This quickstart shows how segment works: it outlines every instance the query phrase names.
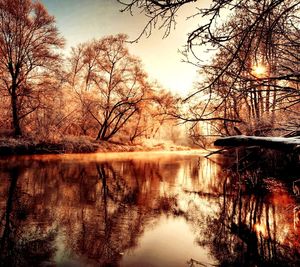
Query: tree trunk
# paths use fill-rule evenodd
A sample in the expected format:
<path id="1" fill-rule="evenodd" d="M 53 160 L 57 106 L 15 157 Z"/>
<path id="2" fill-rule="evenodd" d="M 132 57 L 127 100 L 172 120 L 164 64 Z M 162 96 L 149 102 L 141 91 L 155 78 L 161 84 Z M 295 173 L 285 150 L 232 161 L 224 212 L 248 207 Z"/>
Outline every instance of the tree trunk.
<path id="1" fill-rule="evenodd" d="M 96 140 L 102 140 L 106 141 L 105 140 L 107 129 L 107 122 L 106 119 L 98 132 L 98 134 L 96 138 Z"/>
<path id="2" fill-rule="evenodd" d="M 11 99 L 12 117 L 13 121 L 14 135 L 16 137 L 22 136 L 22 133 L 20 125 L 20 120 L 18 112 L 17 99 L 16 88 L 12 88 Z"/>
<path id="3" fill-rule="evenodd" d="M 270 88 L 271 90 L 270 85 L 270 81 L 268 81 L 267 89 L 265 90 L 267 90 L 266 93 L 266 98 L 265 107 L 267 115 L 269 115 L 270 107 Z"/>
<path id="4" fill-rule="evenodd" d="M 273 96 L 272 111 L 271 122 L 272 126 L 274 126 L 276 117 L 276 110 L 275 112 L 277 100 L 277 92 L 275 86 L 274 88 Z"/>
<path id="5" fill-rule="evenodd" d="M 218 138 L 214 143 L 215 146 L 235 147 L 244 146 L 259 146 L 259 147 L 275 149 L 279 150 L 292 152 L 297 153 L 299 153 L 300 141 L 300 139 L 296 138 L 288 137 L 290 138 L 282 137 L 263 137 L 251 136 L 237 135 L 239 136 L 234 136 Z"/>
<path id="6" fill-rule="evenodd" d="M 262 90 L 263 90 L 262 85 L 258 85 L 257 88 L 258 104 L 259 114 L 259 118 L 262 118 L 264 111 L 264 98 Z"/>
<path id="7" fill-rule="evenodd" d="M 257 90 L 254 86 L 253 91 L 253 97 L 255 112 L 255 117 L 258 121 L 260 119 L 259 104 L 259 99 L 257 91 Z"/>

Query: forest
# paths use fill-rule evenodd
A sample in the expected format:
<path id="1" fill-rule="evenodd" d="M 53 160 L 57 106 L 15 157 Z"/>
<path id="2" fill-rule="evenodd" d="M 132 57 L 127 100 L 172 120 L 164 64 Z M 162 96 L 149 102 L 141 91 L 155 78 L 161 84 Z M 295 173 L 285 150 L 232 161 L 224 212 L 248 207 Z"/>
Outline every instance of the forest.
<path id="1" fill-rule="evenodd" d="M 113 0 L 40 0 L 0 0 L 0 263 L 0 267 L 53 266 L 147 266 L 166 267 L 183 266 L 192 267 L 233 266 L 262 267 L 299 266 L 300 258 L 300 47 L 300 0 Z M 162 77 L 151 77 L 151 71 L 145 63 L 147 56 L 137 57 L 136 42 L 148 49 L 151 57 L 160 50 L 180 49 L 177 63 L 192 66 L 197 75 L 192 88 L 185 95 L 175 94 L 176 90 L 162 85 Z M 103 24 L 111 34 L 98 35 L 68 47 L 68 38 L 61 33 L 65 26 L 59 23 L 59 16 L 63 14 L 65 24 L 73 16 L 85 13 L 84 19 L 90 16 L 98 23 L 99 17 L 91 14 L 95 8 L 100 15 L 113 14 L 114 7 L 117 15 L 127 14 L 139 31 L 135 37 L 125 32 L 114 34 L 109 24 Z M 187 29 L 185 42 L 181 48 L 157 43 L 155 48 L 144 44 L 145 40 L 160 32 L 162 39 L 169 39 L 183 20 L 191 23 Z M 175 74 L 169 77 L 177 82 L 182 78 Z M 126 24 L 123 18 L 109 23 Z M 89 22 L 82 28 L 92 27 Z M 57 10 L 56 17 L 50 13 Z"/>
<path id="2" fill-rule="evenodd" d="M 79 44 L 71 49 L 70 54 L 64 51 L 65 41 L 56 25 L 55 17 L 51 16 L 41 2 L 28 0 L 0 0 L 0 48 L 1 52 L 0 61 L 1 78 L 0 85 L 1 102 L 0 107 L 2 115 L 0 119 L 2 144 L 24 142 L 29 146 L 31 142 L 74 143 L 109 141 L 125 144 L 142 144 L 146 140 L 160 138 L 167 139 L 178 144 L 200 147 L 211 146 L 213 140 L 217 137 L 243 134 L 253 136 L 298 136 L 300 124 L 299 55 L 300 48 L 299 35 L 299 1 L 268 0 L 262 1 L 214 1 L 205 8 L 198 8 L 192 18 L 204 17 L 205 21 L 188 34 L 185 47 L 181 55 L 187 63 L 193 64 L 198 71 L 199 80 L 195 85 L 188 97 L 184 98 L 174 94 L 151 79 L 143 68 L 142 59 L 138 58 L 129 51 L 130 42 L 144 39 L 157 29 L 162 30 L 166 39 L 176 25 L 177 14 L 185 5 L 193 5 L 198 1 L 186 0 L 175 0 L 165 1 L 143 0 L 119 1 L 121 11 L 133 13 L 141 12 L 149 19 L 136 40 L 131 40 L 124 34 L 102 37 Z M 202 62 L 200 48 L 212 54 L 209 62 Z"/>

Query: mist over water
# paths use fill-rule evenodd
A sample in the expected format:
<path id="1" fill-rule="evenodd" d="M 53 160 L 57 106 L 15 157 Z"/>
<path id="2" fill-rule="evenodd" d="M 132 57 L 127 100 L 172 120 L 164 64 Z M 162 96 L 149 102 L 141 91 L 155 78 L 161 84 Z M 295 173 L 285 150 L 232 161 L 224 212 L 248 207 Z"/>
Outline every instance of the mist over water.
<path id="1" fill-rule="evenodd" d="M 297 198 L 297 183 L 282 182 L 282 177 L 266 177 L 261 170 L 233 172 L 221 158 L 205 158 L 198 152 L 160 153 L 122 153 L 83 155 L 13 157 L 0 160 L 0 252 L 0 266 L 221 266 L 296 266 L 300 259 L 299 228 L 299 198 Z"/>

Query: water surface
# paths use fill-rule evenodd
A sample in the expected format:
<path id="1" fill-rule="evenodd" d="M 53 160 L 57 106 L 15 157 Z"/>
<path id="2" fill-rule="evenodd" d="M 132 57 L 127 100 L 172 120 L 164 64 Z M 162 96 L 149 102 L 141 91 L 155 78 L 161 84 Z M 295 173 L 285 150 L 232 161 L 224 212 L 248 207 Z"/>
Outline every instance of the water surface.
<path id="1" fill-rule="evenodd" d="M 232 172 L 218 157 L 207 159 L 199 151 L 193 152 L 159 153 L 119 153 L 82 155 L 10 157 L 0 159 L 0 235 L 1 266 L 282 266 L 299 266 L 300 243 L 299 200 L 297 194 L 297 182 L 283 182 L 281 178 L 263 175 L 261 170 Z"/>

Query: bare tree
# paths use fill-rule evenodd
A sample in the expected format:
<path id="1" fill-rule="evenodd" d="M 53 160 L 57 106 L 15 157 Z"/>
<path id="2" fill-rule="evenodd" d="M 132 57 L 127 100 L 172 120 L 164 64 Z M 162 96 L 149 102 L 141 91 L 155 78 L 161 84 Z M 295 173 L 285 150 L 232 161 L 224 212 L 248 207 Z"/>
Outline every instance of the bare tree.
<path id="1" fill-rule="evenodd" d="M 271 124 L 274 124 L 276 111 L 280 110 L 299 117 L 300 92 L 299 87 L 299 26 L 299 13 L 300 1 L 290 0 L 286 1 L 280 0 L 251 1 L 241 0 L 213 1 L 207 8 L 198 8 L 191 18 L 196 19 L 200 17 L 204 18 L 199 26 L 188 34 L 186 49 L 184 53 L 186 60 L 198 66 L 208 78 L 196 88 L 196 91 L 184 100 L 190 104 L 189 112 L 177 116 L 184 120 L 192 122 L 207 121 L 214 121 L 218 124 L 224 124 L 225 134 L 231 134 L 227 124 L 234 126 L 235 122 L 247 121 L 242 111 L 248 108 L 248 117 L 254 120 L 261 121 L 265 115 L 271 117 Z M 185 5 L 194 5 L 201 1 L 178 0 L 163 1 L 151 0 L 122 0 L 123 11 L 128 11 L 132 13 L 136 10 L 141 10 L 149 19 L 138 39 L 143 35 L 150 35 L 155 27 L 165 29 L 165 36 L 169 35 L 171 30 L 176 24 L 176 16 L 179 9 Z M 205 65 L 201 60 L 197 50 L 199 46 L 215 51 L 215 59 L 211 65 Z M 265 67 L 265 73 L 257 73 L 257 67 Z M 195 95 L 200 96 L 201 102 L 195 103 Z M 190 55 L 194 56 L 192 61 Z"/>
<path id="2" fill-rule="evenodd" d="M 146 100 L 150 87 L 146 79 L 147 77 L 141 66 L 140 60 L 130 55 L 125 45 L 126 35 L 118 34 L 120 35 L 107 37 L 87 43 L 77 49 L 73 49 L 73 54 L 71 58 L 72 73 L 70 76 L 70 81 L 77 96 L 84 114 L 89 116 L 98 125 L 96 140 L 109 140 L 126 125 L 133 115 L 139 111 L 139 105 Z"/>
<path id="3" fill-rule="evenodd" d="M 55 69 L 55 64 L 59 59 L 59 55 L 57 49 L 63 46 L 63 40 L 59 35 L 57 28 L 55 26 L 55 21 L 54 17 L 50 16 L 43 5 L 39 1 L 23 0 L 0 0 L 0 67 L 1 79 L 0 88 L 6 92 L 4 96 L 10 98 L 12 122 L 15 136 L 22 136 L 21 120 L 39 108 L 40 103 L 37 88 L 41 89 L 45 80 L 45 75 L 49 77 L 49 73 Z"/>
<path id="4" fill-rule="evenodd" d="M 170 115 L 172 111 L 174 114 L 176 99 L 170 92 L 163 89 L 158 85 L 151 85 L 156 88 L 148 91 L 147 98 L 144 102 L 140 105 L 138 113 L 136 113 L 134 118 L 131 122 L 131 126 L 126 128 L 127 134 L 130 138 L 131 143 L 138 138 L 144 138 L 148 139 L 157 138 L 160 130 L 164 131 L 164 127 L 170 129 L 177 120 L 171 115 Z"/>

